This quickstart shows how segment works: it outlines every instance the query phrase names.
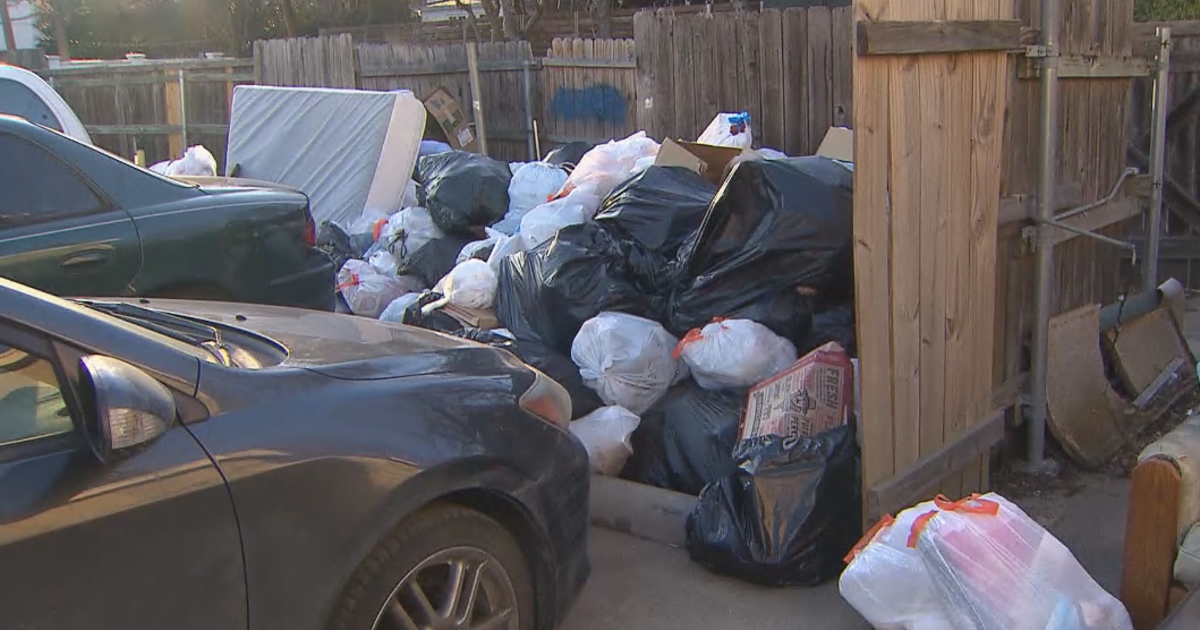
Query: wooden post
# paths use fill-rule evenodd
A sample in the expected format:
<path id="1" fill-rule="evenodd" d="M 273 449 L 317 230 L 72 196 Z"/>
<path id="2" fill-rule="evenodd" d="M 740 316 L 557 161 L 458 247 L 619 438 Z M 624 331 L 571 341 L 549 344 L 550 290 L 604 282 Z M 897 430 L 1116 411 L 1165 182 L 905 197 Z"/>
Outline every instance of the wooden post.
<path id="1" fill-rule="evenodd" d="M 996 229 L 1000 195 L 1002 139 L 1011 69 L 1006 49 L 1019 46 L 1019 29 L 1013 29 L 1014 0 L 944 0 L 940 2 L 855 0 L 857 34 L 853 64 L 855 151 L 854 237 L 858 341 L 861 363 L 864 496 L 893 478 L 940 459 L 933 456 L 968 435 L 968 428 L 991 417 L 992 354 L 996 268 Z M 988 447 L 982 445 L 973 456 L 954 457 L 958 470 L 942 471 L 940 488 L 949 495 L 982 490 L 987 482 Z"/>
<path id="2" fill-rule="evenodd" d="M 164 97 L 166 113 L 166 125 L 182 127 L 183 120 L 181 82 L 177 80 L 168 80 L 164 85 Z M 173 132 L 168 135 L 170 159 L 177 159 L 182 157 L 185 146 L 182 134 L 177 132 Z"/>
<path id="3" fill-rule="evenodd" d="M 488 148 L 482 96 L 481 83 L 479 74 L 477 46 L 476 42 L 468 42 L 467 51 L 469 78 L 476 131 L 480 153 L 484 155 L 488 155 Z"/>

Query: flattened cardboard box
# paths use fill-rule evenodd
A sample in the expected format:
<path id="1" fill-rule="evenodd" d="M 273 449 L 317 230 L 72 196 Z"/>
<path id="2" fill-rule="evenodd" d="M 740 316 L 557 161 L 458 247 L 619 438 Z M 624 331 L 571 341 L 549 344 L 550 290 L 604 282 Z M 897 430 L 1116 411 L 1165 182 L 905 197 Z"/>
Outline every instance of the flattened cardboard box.
<path id="1" fill-rule="evenodd" d="M 758 153 L 750 149 L 701 144 L 693 142 L 675 141 L 668 139 L 663 142 L 655 161 L 656 166 L 682 166 L 696 172 L 712 183 L 719 186 L 724 179 L 729 164 L 738 156 L 757 157 Z"/>
<path id="2" fill-rule="evenodd" d="M 778 435 L 793 440 L 816 435 L 845 423 L 849 418 L 853 401 L 853 368 L 850 358 L 838 344 L 831 342 L 806 355 L 786 370 L 770 378 L 751 389 L 739 433 L 739 440 L 768 435 Z"/>
<path id="3" fill-rule="evenodd" d="M 423 102 L 428 112 L 438 123 L 444 132 L 450 145 L 453 149 L 473 152 L 477 151 L 477 143 L 468 121 L 463 111 L 457 102 L 444 87 L 439 87 L 424 98 Z"/>

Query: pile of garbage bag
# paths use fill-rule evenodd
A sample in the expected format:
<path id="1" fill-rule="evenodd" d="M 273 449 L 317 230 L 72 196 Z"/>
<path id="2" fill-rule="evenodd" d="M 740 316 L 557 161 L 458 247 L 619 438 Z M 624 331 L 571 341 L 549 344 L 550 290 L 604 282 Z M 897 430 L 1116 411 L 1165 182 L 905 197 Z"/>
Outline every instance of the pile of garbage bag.
<path id="1" fill-rule="evenodd" d="M 859 531 L 858 453 L 849 396 L 853 375 L 842 349 L 854 353 L 851 169 L 823 156 L 791 158 L 755 149 L 748 114 L 720 114 L 700 140 L 729 159 L 697 170 L 679 165 L 680 142 L 659 158 L 659 143 L 642 132 L 598 145 L 563 144 L 538 161 L 509 163 L 440 147 L 419 159 L 414 198 L 395 210 L 366 213 L 350 226 L 322 226 L 321 244 L 342 268 L 341 294 L 353 313 L 453 334 L 508 351 L 562 384 L 574 403 L 571 430 L 587 448 L 592 471 L 699 496 L 686 533 L 691 557 L 716 572 L 766 584 L 815 584 L 836 576 Z M 837 408 L 822 407 L 833 380 L 838 392 Z M 790 412 L 803 431 L 789 434 Z M 793 410 L 795 400 L 817 401 Z"/>

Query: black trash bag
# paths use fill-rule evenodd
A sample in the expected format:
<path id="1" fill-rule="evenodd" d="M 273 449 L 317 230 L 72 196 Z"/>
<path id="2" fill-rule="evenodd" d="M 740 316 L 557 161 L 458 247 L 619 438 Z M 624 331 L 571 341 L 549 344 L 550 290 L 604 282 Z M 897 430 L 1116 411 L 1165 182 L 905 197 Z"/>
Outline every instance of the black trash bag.
<path id="1" fill-rule="evenodd" d="M 717 191 L 717 187 L 690 169 L 679 167 L 653 166 L 620 184 L 605 200 L 595 218 L 596 223 L 623 238 L 635 240 L 647 249 L 672 257 L 686 240 L 698 230 Z"/>
<path id="2" fill-rule="evenodd" d="M 739 443 L 733 454 L 739 466 L 733 473 L 704 489 L 686 523 L 686 544 L 690 557 L 714 573 L 768 586 L 815 586 L 838 576 L 844 567 L 843 559 L 861 535 L 860 460 L 855 440 L 855 422 L 851 422 L 808 439 L 765 436 Z"/>
<path id="3" fill-rule="evenodd" d="M 420 278 L 427 286 L 432 287 L 454 268 L 459 253 L 464 245 L 472 240 L 458 236 L 445 236 L 430 241 L 418 249 L 399 261 L 397 275 L 411 275 Z"/>
<path id="4" fill-rule="evenodd" d="M 572 419 L 578 419 L 604 406 L 596 392 L 584 384 L 578 369 L 570 358 L 536 342 L 516 341 L 492 331 L 472 328 L 466 328 L 451 333 L 457 336 L 507 350 L 529 365 L 537 369 L 563 386 L 571 397 L 573 410 Z"/>
<path id="5" fill-rule="evenodd" d="M 542 161 L 552 164 L 559 165 L 577 165 L 584 155 L 596 145 L 590 143 L 577 141 L 559 146 L 547 153 L 545 157 Z"/>
<path id="6" fill-rule="evenodd" d="M 509 207 L 508 187 L 512 174 L 507 164 L 482 155 L 459 151 L 453 151 L 420 157 L 415 175 L 419 203 L 429 211 L 435 224 L 448 235 L 454 234 L 475 237 L 477 228 L 489 226 L 503 218 Z"/>
<path id="7" fill-rule="evenodd" d="M 683 383 L 673 386 L 653 408 L 642 416 L 640 424 L 631 437 L 633 452 L 622 472 L 622 478 L 697 496 L 704 487 L 732 473 L 736 467 L 732 454 L 736 441 L 740 421 L 745 409 L 747 392 L 735 390 L 705 390 L 688 378 Z"/>
<path id="8" fill-rule="evenodd" d="M 592 223 L 566 226 L 553 238 L 531 251 L 517 253 L 502 260 L 498 274 L 498 289 L 494 307 L 495 315 L 518 340 L 539 342 L 563 353 L 569 353 L 573 339 L 585 321 L 604 311 L 623 312 L 655 320 L 660 319 L 662 300 L 658 297 L 663 290 L 666 266 L 662 258 L 632 243 L 619 240 Z"/>
<path id="9" fill-rule="evenodd" d="M 824 297 L 837 298 L 853 296 L 852 209 L 852 173 L 829 159 L 820 157 L 741 161 L 734 169 L 711 206 L 695 239 L 681 248 L 677 262 L 681 285 L 670 298 L 667 329 L 678 336 L 717 317 L 745 317 L 761 323 L 800 346 L 806 341 L 811 318 L 811 298 L 796 292 L 797 287 Z M 782 316 L 790 309 L 798 309 L 796 318 Z"/>
<path id="10" fill-rule="evenodd" d="M 814 306 L 811 330 L 807 341 L 802 347 L 798 346 L 801 356 L 829 342 L 836 342 L 846 351 L 847 355 L 853 357 L 857 356 L 854 304 L 852 300 L 818 300 Z"/>
<path id="11" fill-rule="evenodd" d="M 353 258 L 363 259 L 365 254 L 374 243 L 371 235 L 349 235 L 339 226 L 329 221 L 325 221 L 321 225 L 316 238 L 316 247 L 328 255 L 335 265 L 335 273 L 344 265 L 345 261 Z"/>
<path id="12" fill-rule="evenodd" d="M 463 324 L 451 316 L 439 310 L 435 310 L 427 315 L 422 312 L 423 307 L 444 297 L 443 294 L 430 290 L 426 290 L 421 293 L 417 301 L 406 309 L 400 323 L 445 333 L 452 334 L 464 328 Z"/>

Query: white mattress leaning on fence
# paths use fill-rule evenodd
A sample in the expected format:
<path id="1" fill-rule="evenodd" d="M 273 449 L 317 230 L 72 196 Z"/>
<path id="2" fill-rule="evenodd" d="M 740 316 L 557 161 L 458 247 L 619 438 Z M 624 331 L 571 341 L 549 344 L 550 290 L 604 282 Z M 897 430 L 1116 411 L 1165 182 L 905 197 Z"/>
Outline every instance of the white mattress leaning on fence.
<path id="1" fill-rule="evenodd" d="M 234 91 L 226 161 L 227 176 L 237 166 L 239 177 L 284 184 L 301 190 L 309 196 L 313 217 L 318 224 L 328 220 L 346 226 L 366 209 L 391 213 L 397 210 L 415 163 L 424 131 L 426 111 L 423 104 L 409 91 L 381 92 L 318 88 L 291 88 L 260 86 L 238 86 Z"/>

